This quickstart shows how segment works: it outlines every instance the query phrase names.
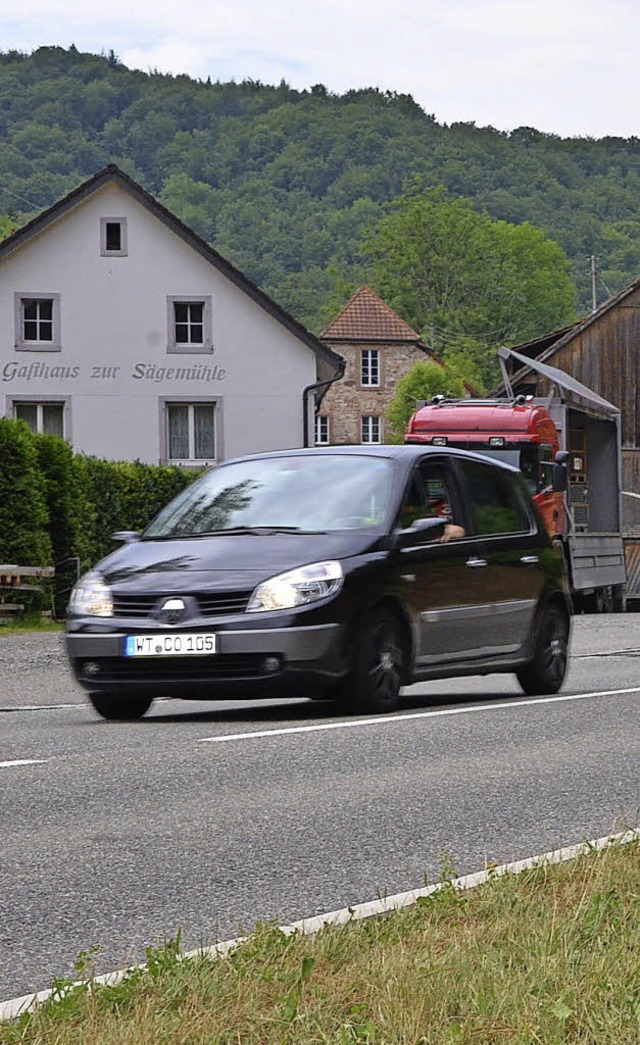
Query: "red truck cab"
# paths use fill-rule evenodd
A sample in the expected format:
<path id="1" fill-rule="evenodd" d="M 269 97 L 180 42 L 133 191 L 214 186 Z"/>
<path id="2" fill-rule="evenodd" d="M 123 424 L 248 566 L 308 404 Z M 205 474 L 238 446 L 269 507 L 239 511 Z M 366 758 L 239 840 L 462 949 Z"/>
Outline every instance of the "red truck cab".
<path id="1" fill-rule="evenodd" d="M 562 494 L 553 491 L 551 475 L 555 456 L 560 447 L 558 430 L 547 408 L 522 395 L 512 400 L 449 400 L 439 396 L 419 407 L 410 419 L 404 439 L 405 443 L 452 446 L 481 453 L 510 463 L 521 470 L 551 536 L 561 536 L 566 528 Z"/>

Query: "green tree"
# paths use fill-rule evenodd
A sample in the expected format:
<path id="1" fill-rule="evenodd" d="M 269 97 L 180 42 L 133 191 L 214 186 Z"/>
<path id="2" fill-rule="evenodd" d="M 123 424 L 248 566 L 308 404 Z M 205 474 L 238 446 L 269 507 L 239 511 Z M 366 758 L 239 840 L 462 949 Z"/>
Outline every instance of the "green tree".
<path id="1" fill-rule="evenodd" d="M 17 226 L 9 216 L 0 215 L 0 241 L 1 241 L 10 235 L 16 230 Z"/>
<path id="2" fill-rule="evenodd" d="M 386 417 L 388 424 L 388 442 L 401 443 L 410 418 L 416 409 L 416 401 L 429 399 L 435 395 L 442 394 L 452 398 L 462 397 L 465 393 L 464 379 L 452 369 L 430 360 L 417 362 L 406 375 L 397 382 L 395 397 L 388 410 Z"/>
<path id="3" fill-rule="evenodd" d="M 575 319 L 575 289 L 569 274 L 569 263 L 560 247 L 528 222 L 518 226 L 492 219 L 487 213 L 476 210 L 471 199 L 450 197 L 443 187 L 424 189 L 417 187 L 395 200 L 390 211 L 362 248 L 373 264 L 374 287 L 388 303 L 446 357 L 449 351 L 474 345 L 474 359 L 485 384 L 491 384 L 497 374 L 495 349 L 502 344 L 513 344 L 539 336 Z"/>

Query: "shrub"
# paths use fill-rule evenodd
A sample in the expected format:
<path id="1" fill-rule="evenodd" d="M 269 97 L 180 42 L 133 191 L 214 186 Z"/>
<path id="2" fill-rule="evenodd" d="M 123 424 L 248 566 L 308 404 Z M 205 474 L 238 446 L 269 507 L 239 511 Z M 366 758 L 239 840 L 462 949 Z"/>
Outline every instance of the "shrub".
<path id="1" fill-rule="evenodd" d="M 0 418 L 0 561 L 9 564 L 36 565 L 46 565 L 52 562 L 52 547 L 48 528 L 49 524 L 46 483 L 40 468 L 34 438 L 25 422 Z"/>
<path id="2" fill-rule="evenodd" d="M 173 467 L 147 465 L 141 462 L 114 462 L 74 453 L 68 443 L 56 436 L 34 435 L 24 422 L 0 417 L 0 562 L 25 565 L 56 565 L 54 606 L 57 614 L 62 614 L 79 569 L 82 573 L 114 549 L 112 534 L 118 530 L 142 530 L 158 511 L 193 479 L 196 473 Z M 48 604 L 50 592 L 46 591 L 39 603 Z"/>
<path id="3" fill-rule="evenodd" d="M 56 568 L 54 605 L 57 616 L 64 611 L 70 590 L 78 575 L 78 554 L 79 537 L 82 530 L 81 515 L 79 510 L 80 496 L 73 470 L 73 453 L 69 444 L 60 437 L 49 435 L 35 435 L 34 440 L 39 466 L 44 480 L 49 518 L 49 531 L 52 548 L 53 562 Z"/>
<path id="4" fill-rule="evenodd" d="M 148 465 L 138 462 L 112 462 L 82 455 L 75 455 L 73 462 L 75 482 L 79 492 L 78 508 L 81 518 L 81 533 L 77 542 L 78 551 L 84 567 L 90 566 L 114 549 L 112 534 L 118 530 L 142 530 L 162 507 L 192 480 L 194 474 L 175 467 Z"/>
<path id="5" fill-rule="evenodd" d="M 387 441 L 401 443 L 409 420 L 416 408 L 416 400 L 427 400 L 437 394 L 443 394 L 449 397 L 461 397 L 465 394 L 464 381 L 454 371 L 430 360 L 417 362 L 397 383 L 395 397 L 388 409 L 387 416 L 389 435 Z"/>

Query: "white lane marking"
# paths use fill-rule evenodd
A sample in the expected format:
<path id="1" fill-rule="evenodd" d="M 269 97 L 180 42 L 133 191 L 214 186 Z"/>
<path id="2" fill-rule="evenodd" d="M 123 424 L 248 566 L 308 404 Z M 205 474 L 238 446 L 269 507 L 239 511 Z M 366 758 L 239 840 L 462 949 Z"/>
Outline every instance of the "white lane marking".
<path id="1" fill-rule="evenodd" d="M 265 737 L 369 726 L 389 725 L 396 722 L 435 717 L 441 717 L 514 708 L 518 707 L 570 701 L 640 692 L 640 685 L 626 689 L 622 689 L 520 700 L 404 714 L 352 720 L 305 726 L 285 728 L 199 738 L 199 742 L 209 742 L 220 743 Z"/>
<path id="2" fill-rule="evenodd" d="M 49 760 L 39 759 L 20 759 L 14 760 L 0 761 L 0 768 L 28 765 L 41 764 L 45 763 Z"/>
<path id="3" fill-rule="evenodd" d="M 279 928 L 284 935 L 313 935 L 326 926 L 340 926 L 356 920 L 388 914 L 416 903 L 419 898 L 428 896 L 441 890 L 447 885 L 463 890 L 472 889 L 496 877 L 508 874 L 517 874 L 537 866 L 558 864 L 613 846 L 627 844 L 640 839 L 640 830 L 635 829 L 617 834 L 613 834 L 483 870 L 445 882 L 359 904 L 303 919 Z M 0 1002 L 0 1021 L 14 1019 L 23 1013 L 31 1011 L 50 997 L 54 991 L 49 989 Z M 245 936 L 180 954 L 181 960 L 203 956 L 215 957 L 224 956 L 246 941 Z M 135 970 L 146 968 L 142 964 L 91 977 L 91 984 L 114 986 Z M 70 988 L 88 984 L 86 980 L 68 984 Z"/>
<path id="4" fill-rule="evenodd" d="M 37 705 L 21 705 L 0 707 L 0 713 L 9 712 L 32 711 L 83 708 L 87 706 L 85 703 L 76 703 L 72 704 Z"/>

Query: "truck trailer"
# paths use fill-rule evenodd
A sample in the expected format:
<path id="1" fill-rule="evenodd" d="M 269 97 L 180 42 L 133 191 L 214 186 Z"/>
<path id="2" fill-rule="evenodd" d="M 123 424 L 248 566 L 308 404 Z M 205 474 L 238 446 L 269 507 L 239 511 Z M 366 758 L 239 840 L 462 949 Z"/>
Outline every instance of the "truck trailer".
<path id="1" fill-rule="evenodd" d="M 472 450 L 511 463 L 522 471 L 551 538 L 560 546 L 567 562 L 572 596 L 575 612 L 608 612 L 625 610 L 626 571 L 624 545 L 621 530 L 621 483 L 620 410 L 564 372 L 504 347 L 498 350 L 506 396 L 486 399 L 448 399 L 440 395 L 419 404 L 409 421 L 404 442 L 431 445 L 446 445 Z M 535 371 L 545 395 L 514 395 L 505 362 L 511 358 Z M 566 461 L 567 477 L 565 492 L 554 489 L 552 478 L 554 463 Z"/>

